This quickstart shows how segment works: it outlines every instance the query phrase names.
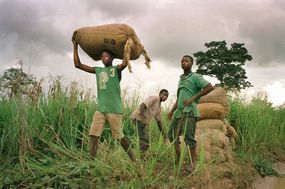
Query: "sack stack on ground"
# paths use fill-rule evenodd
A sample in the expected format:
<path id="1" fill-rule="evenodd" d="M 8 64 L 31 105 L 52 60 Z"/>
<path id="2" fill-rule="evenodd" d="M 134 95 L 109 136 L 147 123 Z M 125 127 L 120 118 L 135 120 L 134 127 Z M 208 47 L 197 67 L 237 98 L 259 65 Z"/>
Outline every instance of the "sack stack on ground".
<path id="1" fill-rule="evenodd" d="M 131 66 L 129 63 L 130 60 L 134 60 L 138 59 L 141 54 L 145 57 L 145 63 L 148 68 L 150 68 L 150 63 L 151 61 L 147 53 L 136 34 L 133 28 L 132 28 L 126 24 L 108 24 L 106 25 L 102 25 L 90 27 L 85 27 L 77 29 L 73 34 L 73 38 L 80 46 L 90 57 L 96 61 L 100 60 L 102 51 L 107 50 L 111 51 L 114 54 L 115 58 L 121 59 L 127 62 L 130 73 L 131 71 Z"/>
<path id="2" fill-rule="evenodd" d="M 202 97 L 199 102 L 198 107 L 200 113 L 200 117 L 197 123 L 195 136 L 198 144 L 197 151 L 199 154 L 204 153 L 206 162 L 214 160 L 220 162 L 231 162 L 233 157 L 232 156 L 232 143 L 230 138 L 234 138 L 231 140 L 235 140 L 237 136 L 236 133 L 237 132 L 233 133 L 234 128 L 230 126 L 226 119 L 229 111 L 229 107 L 228 103 L 226 90 L 221 87 L 216 87 L 215 89 L 205 96 Z"/>

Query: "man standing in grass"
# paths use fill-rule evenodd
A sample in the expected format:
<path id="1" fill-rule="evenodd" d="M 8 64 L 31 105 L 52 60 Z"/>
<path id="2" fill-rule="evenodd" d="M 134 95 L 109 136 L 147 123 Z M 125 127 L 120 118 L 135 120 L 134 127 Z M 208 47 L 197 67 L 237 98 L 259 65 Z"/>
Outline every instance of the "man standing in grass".
<path id="1" fill-rule="evenodd" d="M 144 153 L 146 152 L 149 147 L 149 125 L 151 121 L 152 118 L 154 117 L 157 123 L 157 125 L 165 140 L 167 139 L 167 135 L 164 131 L 161 120 L 161 102 L 163 102 L 167 100 L 169 94 L 167 90 L 166 89 L 162 89 L 159 93 L 159 95 L 157 96 L 151 96 L 147 98 L 144 102 L 140 104 L 140 107 L 133 112 L 130 117 L 133 121 L 135 123 L 139 138 L 140 142 L 140 150 Z"/>
<path id="2" fill-rule="evenodd" d="M 82 70 L 96 75 L 97 87 L 97 91 L 98 109 L 94 115 L 93 120 L 89 134 L 90 136 L 90 154 L 92 158 L 95 158 L 97 151 L 99 138 L 103 131 L 106 122 L 108 122 L 110 126 L 113 138 L 120 140 L 120 144 L 127 153 L 131 160 L 135 161 L 135 157 L 132 152 L 127 138 L 123 135 L 122 114 L 123 113 L 122 106 L 121 90 L 120 88 L 121 72 L 127 67 L 127 63 L 125 62 L 116 66 L 112 65 L 114 57 L 112 52 L 106 50 L 102 52 L 101 56 L 101 60 L 105 67 L 91 67 L 87 65 L 81 63 L 78 54 L 78 43 L 72 38 L 73 45 L 74 57 L 74 63 L 75 67 Z"/>
<path id="3" fill-rule="evenodd" d="M 180 145 L 179 137 L 183 134 L 185 142 L 189 151 L 189 154 L 191 154 L 191 165 L 193 169 L 195 163 L 193 162 L 196 158 L 196 147 L 195 132 L 197 119 L 200 115 L 197 106 L 200 97 L 205 95 L 213 90 L 213 86 L 207 81 L 199 74 L 192 72 L 193 58 L 188 55 L 184 55 L 181 61 L 181 66 L 184 73 L 180 77 L 177 93 L 177 99 L 172 109 L 168 114 L 168 117 L 170 120 L 174 112 L 174 117 L 170 126 L 168 134 L 170 141 L 174 141 L 174 145 L 176 154 L 176 162 L 179 162 L 180 158 Z"/>

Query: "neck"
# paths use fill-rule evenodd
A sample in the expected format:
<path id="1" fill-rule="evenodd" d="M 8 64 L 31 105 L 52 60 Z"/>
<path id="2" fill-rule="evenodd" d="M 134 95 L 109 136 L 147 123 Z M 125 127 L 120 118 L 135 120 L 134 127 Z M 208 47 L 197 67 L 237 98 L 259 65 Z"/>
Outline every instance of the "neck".
<path id="1" fill-rule="evenodd" d="M 112 64 L 106 64 L 105 67 L 109 67 L 113 65 Z"/>
<path id="2" fill-rule="evenodd" d="M 189 75 L 187 74 L 191 73 L 191 69 L 187 69 L 189 70 L 184 70 L 184 75 Z"/>

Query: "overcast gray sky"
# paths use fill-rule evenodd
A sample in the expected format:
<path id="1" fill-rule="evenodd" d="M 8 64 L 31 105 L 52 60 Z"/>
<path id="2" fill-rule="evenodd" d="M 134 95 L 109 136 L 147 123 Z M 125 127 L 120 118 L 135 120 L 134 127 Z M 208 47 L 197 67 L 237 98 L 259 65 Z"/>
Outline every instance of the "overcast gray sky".
<path id="1" fill-rule="evenodd" d="M 93 0 L 51 0 L 47 1 L 41 0 L 34 1 L 30 0 L 0 0 L 0 72 L 14 65 L 18 57 L 23 61 L 27 70 L 38 77 L 45 77 L 49 74 L 54 75 L 62 75 L 67 82 L 75 80 L 80 82 L 85 87 L 95 87 L 95 77 L 74 68 L 72 60 L 72 47 L 71 38 L 73 31 L 81 27 L 113 23 L 126 23 L 133 27 L 150 56 L 152 60 L 152 70 L 147 70 L 143 64 L 143 57 L 132 63 L 134 73 L 130 74 L 126 69 L 122 83 L 122 87 L 130 92 L 139 85 L 146 95 L 152 95 L 161 88 L 168 88 L 173 96 L 177 88 L 178 77 L 181 73 L 180 62 L 181 56 L 185 54 L 192 54 L 201 50 L 205 50 L 204 43 L 212 41 L 224 40 L 229 44 L 234 42 L 243 43 L 253 57 L 252 61 L 246 63 L 246 69 L 249 80 L 255 87 L 245 92 L 252 94 L 260 90 L 264 90 L 268 92 L 270 100 L 277 105 L 285 101 L 285 10 L 285 0 L 251 0 L 245 1 L 223 0 L 206 0 L 202 1 L 186 0 Z M 80 53 L 82 62 L 92 65 L 101 65 L 100 61 L 95 64 L 82 50 Z M 215 81 L 210 78 L 211 82 Z"/>

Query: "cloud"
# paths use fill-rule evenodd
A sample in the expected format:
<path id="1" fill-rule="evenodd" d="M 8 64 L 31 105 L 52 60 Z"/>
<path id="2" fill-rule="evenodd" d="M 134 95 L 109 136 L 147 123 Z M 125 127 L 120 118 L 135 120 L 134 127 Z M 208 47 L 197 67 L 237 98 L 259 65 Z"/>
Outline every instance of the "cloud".
<path id="1" fill-rule="evenodd" d="M 274 106 L 284 105 L 285 87 L 285 80 L 280 80 L 282 81 L 275 81 L 271 83 L 263 88 L 268 94 L 268 100 L 272 102 Z"/>
<path id="2" fill-rule="evenodd" d="M 283 1 L 271 1 L 263 0 L 262 2 L 254 0 L 245 2 L 221 1 L 190 1 L 182 0 L 154 1 L 148 0 L 144 1 L 116 0 L 108 1 L 104 0 L 92 1 L 86 0 L 80 1 L 37 1 L 5 0 L 0 3 L 1 44 L 5 44 L 0 49 L 0 56 L 2 61 L 15 58 L 32 56 L 35 61 L 40 62 L 43 56 L 63 55 L 71 50 L 70 38 L 74 30 L 82 26 L 119 22 L 123 22 L 132 25 L 153 60 L 163 62 L 167 65 L 176 66 L 182 55 L 194 53 L 201 50 L 205 50 L 204 43 L 212 41 L 226 40 L 229 44 L 235 42 L 243 42 L 253 56 L 256 63 L 263 65 L 272 62 L 283 63 L 285 58 L 284 50 L 285 46 L 285 38 L 284 34 L 285 24 L 285 7 Z"/>
<path id="3" fill-rule="evenodd" d="M 234 42 L 243 43 L 253 57 L 253 61 L 247 64 L 249 79 L 255 85 L 261 86 L 266 81 L 272 80 L 271 76 L 278 80 L 283 77 L 283 73 L 279 70 L 283 70 L 285 61 L 285 9 L 285 1 L 279 0 L 257 0 L 243 1 L 207 0 L 203 1 L 187 0 L 162 0 L 158 1 L 148 0 L 139 0 L 135 1 L 129 0 L 68 0 L 59 1 L 53 0 L 40 0 L 36 1 L 30 0 L 0 0 L 0 71 L 12 65 L 18 57 L 39 77 L 49 73 L 60 74 L 72 78 L 85 78 L 77 75 L 70 57 L 72 50 L 71 38 L 73 31 L 80 27 L 113 23 L 126 23 L 133 27 L 145 47 L 153 62 L 154 69 L 147 74 L 150 80 L 159 80 L 170 68 L 174 72 L 180 73 L 180 59 L 185 54 L 192 54 L 200 50 L 205 51 L 204 43 L 212 41 L 226 40 L 229 45 Z M 94 65 L 94 61 L 81 51 L 80 56 L 83 63 Z M 264 71 L 266 66 L 273 67 L 270 72 Z M 148 82 L 147 88 L 153 87 L 154 83 Z M 135 62 L 143 62 L 143 57 Z M 169 82 L 164 80 L 161 85 Z M 86 76 L 90 81 L 92 76 Z M 274 69 L 278 64 L 278 70 Z M 135 63 L 132 68 L 136 69 Z M 175 82 L 171 86 L 176 86 Z"/>
<path id="4" fill-rule="evenodd" d="M 280 1 L 269 1 L 261 4 L 257 4 L 251 5 L 256 8 L 247 7 L 243 8 L 246 10 L 244 14 L 240 19 L 239 29 L 242 37 L 246 39 L 249 43 L 248 47 L 252 54 L 256 62 L 261 65 L 268 65 L 271 63 L 284 63 L 285 57 L 284 52 L 285 48 L 285 10 L 284 2 Z"/>

